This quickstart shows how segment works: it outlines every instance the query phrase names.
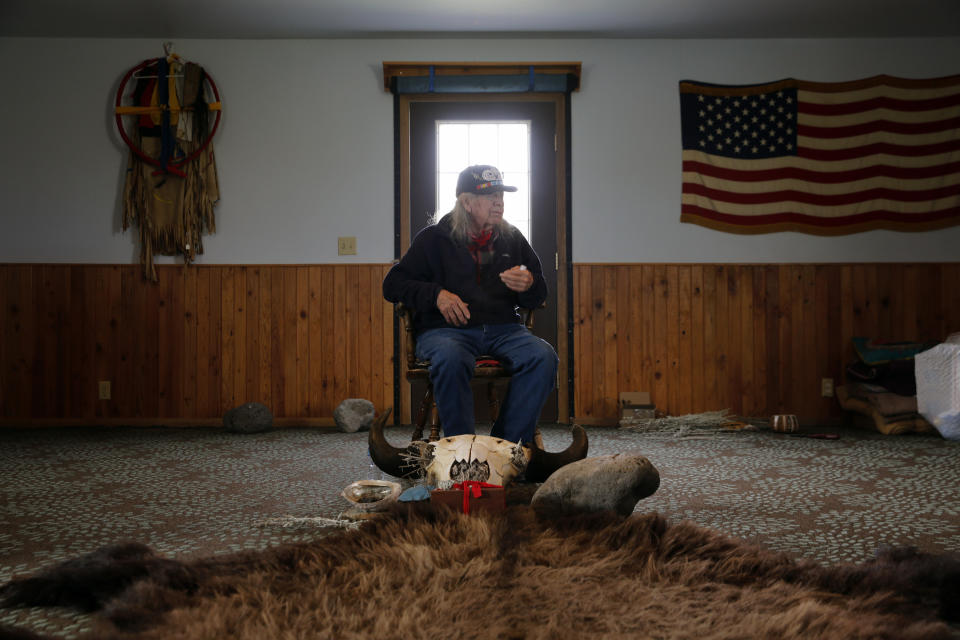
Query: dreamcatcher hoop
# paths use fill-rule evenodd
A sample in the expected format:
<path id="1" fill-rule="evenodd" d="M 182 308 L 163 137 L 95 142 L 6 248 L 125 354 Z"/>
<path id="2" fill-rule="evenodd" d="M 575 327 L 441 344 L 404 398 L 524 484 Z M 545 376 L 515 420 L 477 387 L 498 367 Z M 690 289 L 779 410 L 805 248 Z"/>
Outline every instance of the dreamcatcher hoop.
<path id="1" fill-rule="evenodd" d="M 120 136 L 133 153 L 144 161 L 164 172 L 184 177 L 185 173 L 180 168 L 198 157 L 211 143 L 219 125 L 222 114 L 222 106 L 217 86 L 208 73 L 203 73 L 204 80 L 209 86 L 216 101 L 208 104 L 208 110 L 217 112 L 214 123 L 208 135 L 196 149 L 184 158 L 174 161 L 169 159 L 165 162 L 154 158 L 142 150 L 128 135 L 123 124 L 122 117 L 126 115 L 137 116 L 156 113 L 188 111 L 190 107 L 170 106 L 168 98 L 166 103 L 150 106 L 122 106 L 122 100 L 130 80 L 136 72 L 152 65 L 160 66 L 161 57 L 146 60 L 127 71 L 120 83 L 115 100 L 115 120 Z M 166 81 L 166 76 L 157 80 Z"/>

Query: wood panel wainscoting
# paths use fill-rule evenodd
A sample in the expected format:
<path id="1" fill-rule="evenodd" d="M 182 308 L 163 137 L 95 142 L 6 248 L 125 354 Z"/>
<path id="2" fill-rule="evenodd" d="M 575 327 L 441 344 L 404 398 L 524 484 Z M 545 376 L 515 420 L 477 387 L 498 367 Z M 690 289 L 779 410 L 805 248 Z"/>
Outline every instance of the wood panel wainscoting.
<path id="1" fill-rule="evenodd" d="M 834 398 L 821 397 L 821 378 L 830 378 L 842 385 L 845 366 L 854 360 L 851 337 L 861 336 L 892 341 L 942 341 L 949 333 L 960 331 L 960 263 L 776 264 L 575 264 L 573 277 L 574 391 L 575 420 L 583 424 L 615 424 L 619 391 L 649 391 L 657 408 L 673 415 L 728 409 L 736 415 L 763 417 L 778 413 L 796 413 L 802 421 L 835 422 L 842 413 Z"/>
<path id="2" fill-rule="evenodd" d="M 389 264 L 284 266 L 158 265 L 159 283 L 144 282 L 140 265 L 0 264 L 0 424 L 149 424 L 192 425 L 219 424 L 226 410 L 249 401 L 267 404 L 279 424 L 332 425 L 333 409 L 346 397 L 371 399 L 378 411 L 393 403 L 393 309 L 381 296 L 381 284 Z M 111 399 L 99 400 L 99 381 L 111 381 Z"/>
<path id="3" fill-rule="evenodd" d="M 142 281 L 140 265 L 3 264 L 0 273 L 0 425 L 87 424 L 217 425 L 225 411 L 244 402 L 264 402 L 282 424 L 332 425 L 333 409 L 347 397 L 369 398 L 379 410 L 393 404 L 393 309 L 381 297 L 381 282 L 390 265 L 160 265 L 158 285 Z M 851 338 L 859 335 L 888 340 L 939 340 L 960 329 L 960 263 L 792 264 L 579 264 L 573 268 L 574 421 L 584 424 L 615 424 L 619 391 L 649 391 L 656 406 L 671 415 L 726 409 L 738 415 L 761 416 L 790 411 L 806 421 L 835 419 L 841 414 L 835 400 L 821 397 L 821 377 L 842 384 L 844 367 L 853 357 Z M 98 381 L 111 381 L 111 399 L 98 400 Z"/>

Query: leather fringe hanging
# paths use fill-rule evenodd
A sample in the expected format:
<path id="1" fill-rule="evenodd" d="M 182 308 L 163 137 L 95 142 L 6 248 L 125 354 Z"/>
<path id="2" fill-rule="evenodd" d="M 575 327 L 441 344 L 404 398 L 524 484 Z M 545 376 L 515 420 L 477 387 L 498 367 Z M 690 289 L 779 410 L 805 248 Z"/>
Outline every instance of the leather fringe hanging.
<path id="1" fill-rule="evenodd" d="M 205 82 L 216 94 L 216 88 L 200 66 L 190 62 L 182 63 L 176 55 L 147 61 L 130 71 L 118 91 L 117 123 L 130 151 L 123 194 L 122 227 L 125 232 L 131 225 L 139 228 L 140 256 L 145 278 L 157 282 L 154 255 L 182 255 L 187 265 L 203 252 L 202 235 L 216 231 L 214 207 L 219 200 L 219 190 L 212 139 L 221 114 L 211 126 L 209 113 L 220 108 L 219 101 L 207 104 Z M 132 78 L 135 82 L 132 95 L 134 105 L 125 107 L 119 105 L 127 82 Z M 120 115 L 135 116 L 136 124 L 128 134 L 121 122 Z"/>

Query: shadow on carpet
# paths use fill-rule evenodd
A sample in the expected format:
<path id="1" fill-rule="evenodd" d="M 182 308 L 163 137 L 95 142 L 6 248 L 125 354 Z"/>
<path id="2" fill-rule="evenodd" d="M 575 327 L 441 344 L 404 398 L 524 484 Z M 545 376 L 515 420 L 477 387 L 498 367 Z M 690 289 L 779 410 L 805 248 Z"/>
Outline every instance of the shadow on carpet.
<path id="1" fill-rule="evenodd" d="M 889 549 L 869 563 L 825 567 L 740 542 L 687 522 L 671 524 L 658 514 L 635 514 L 626 519 L 611 514 L 558 518 L 538 516 L 529 506 L 513 506 L 500 515 L 465 515 L 424 505 L 402 505 L 355 530 L 340 530 L 311 542 L 186 562 L 165 559 L 138 543 L 107 547 L 3 586 L 0 591 L 4 606 L 68 606 L 98 612 L 91 638 L 419 638 L 423 637 L 514 638 L 644 637 L 649 638 L 862 638 L 933 639 L 958 637 L 948 622 L 958 620 L 960 560 Z M 39 638 L 30 632 L 5 628 L 0 638 Z"/>

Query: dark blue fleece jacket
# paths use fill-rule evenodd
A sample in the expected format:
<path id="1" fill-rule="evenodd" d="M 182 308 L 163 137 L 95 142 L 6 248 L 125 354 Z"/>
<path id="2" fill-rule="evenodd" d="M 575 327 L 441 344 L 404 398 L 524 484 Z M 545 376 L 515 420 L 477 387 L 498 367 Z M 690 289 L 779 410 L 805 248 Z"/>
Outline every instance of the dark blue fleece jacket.
<path id="1" fill-rule="evenodd" d="M 490 263 L 480 266 L 476 264 L 466 246 L 455 242 L 450 234 L 450 217 L 448 213 L 438 223 L 423 229 L 415 238 L 406 254 L 388 273 L 383 282 L 383 295 L 389 302 L 400 302 L 414 310 L 414 324 L 417 332 L 431 328 L 449 326 L 436 306 L 437 297 L 442 288 L 459 296 L 468 306 L 470 314 L 468 326 L 520 322 L 516 307 L 537 308 L 546 300 L 547 290 L 540 261 L 530 245 L 519 231 L 506 225 L 494 244 L 494 257 Z M 534 277 L 534 283 L 526 292 L 520 293 L 509 290 L 499 277 L 499 273 L 518 265 L 525 265 Z"/>

